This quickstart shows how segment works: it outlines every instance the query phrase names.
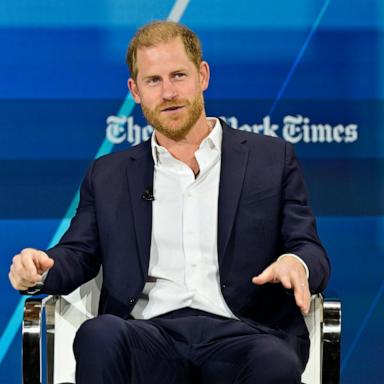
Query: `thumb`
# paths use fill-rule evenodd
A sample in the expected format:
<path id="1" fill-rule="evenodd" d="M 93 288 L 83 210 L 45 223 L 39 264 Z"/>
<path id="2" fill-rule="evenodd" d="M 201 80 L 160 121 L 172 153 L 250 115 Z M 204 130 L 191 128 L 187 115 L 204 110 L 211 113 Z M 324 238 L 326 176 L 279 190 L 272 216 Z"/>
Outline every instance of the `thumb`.
<path id="1" fill-rule="evenodd" d="M 46 253 L 42 252 L 41 252 L 38 259 L 38 268 L 40 273 L 43 273 L 48 270 L 52 268 L 54 264 L 54 260 L 49 257 Z"/>
<path id="2" fill-rule="evenodd" d="M 273 264 L 268 267 L 260 274 L 252 278 L 252 283 L 256 284 L 257 285 L 262 285 L 268 282 L 274 282 L 275 280 L 275 275 L 274 271 Z"/>

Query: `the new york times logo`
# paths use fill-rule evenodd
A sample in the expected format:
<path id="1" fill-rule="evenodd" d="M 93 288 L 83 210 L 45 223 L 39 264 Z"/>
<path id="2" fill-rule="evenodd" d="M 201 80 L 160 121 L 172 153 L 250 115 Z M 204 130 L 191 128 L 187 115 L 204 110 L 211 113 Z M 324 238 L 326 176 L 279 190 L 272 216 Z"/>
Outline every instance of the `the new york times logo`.
<path id="1" fill-rule="evenodd" d="M 344 144 L 355 143 L 358 139 L 358 124 L 338 124 L 334 125 L 326 123 L 311 123 L 310 118 L 297 114 L 299 115 L 286 115 L 283 120 L 282 128 L 277 124 L 271 123 L 270 116 L 265 116 L 261 123 L 247 124 L 239 125 L 237 117 L 222 117 L 232 128 L 276 137 L 279 136 L 291 143 L 295 144 L 301 142 L 308 144 L 311 143 L 329 143 Z M 128 142 L 132 145 L 136 145 L 149 139 L 154 129 L 149 125 L 141 126 L 135 123 L 133 116 L 110 116 L 107 118 L 106 137 L 112 144 L 120 144 L 124 142 Z"/>

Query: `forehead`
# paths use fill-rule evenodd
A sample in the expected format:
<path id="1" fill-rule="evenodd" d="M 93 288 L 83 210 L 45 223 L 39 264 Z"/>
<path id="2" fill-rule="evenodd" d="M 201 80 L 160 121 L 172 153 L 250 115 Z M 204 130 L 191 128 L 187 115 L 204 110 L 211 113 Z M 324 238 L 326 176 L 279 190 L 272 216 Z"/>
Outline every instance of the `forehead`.
<path id="1" fill-rule="evenodd" d="M 168 42 L 162 43 L 149 47 L 142 47 L 137 50 L 136 61 L 139 75 L 145 75 L 149 72 L 157 72 L 167 70 L 172 70 L 172 68 L 185 67 L 189 67 L 194 65 L 193 63 L 187 54 L 183 43 L 180 37 Z"/>

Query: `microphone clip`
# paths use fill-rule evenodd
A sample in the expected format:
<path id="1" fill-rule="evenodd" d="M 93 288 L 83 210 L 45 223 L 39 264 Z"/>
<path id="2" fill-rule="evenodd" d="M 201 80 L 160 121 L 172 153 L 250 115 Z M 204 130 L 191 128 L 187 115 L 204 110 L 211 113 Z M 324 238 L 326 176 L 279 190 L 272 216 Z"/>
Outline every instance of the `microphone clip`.
<path id="1" fill-rule="evenodd" d="M 148 187 L 149 188 L 146 188 L 141 197 L 144 201 L 154 201 L 155 199 L 154 194 L 153 196 L 152 188 Z"/>

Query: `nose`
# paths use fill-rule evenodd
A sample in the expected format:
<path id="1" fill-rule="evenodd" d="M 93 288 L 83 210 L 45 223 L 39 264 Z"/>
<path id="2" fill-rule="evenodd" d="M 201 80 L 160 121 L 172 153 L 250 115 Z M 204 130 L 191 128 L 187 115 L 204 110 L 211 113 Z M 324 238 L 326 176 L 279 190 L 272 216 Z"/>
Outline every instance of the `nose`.
<path id="1" fill-rule="evenodd" d="M 162 96 L 164 100 L 172 100 L 176 98 L 177 98 L 178 94 L 177 89 L 175 85 L 172 81 L 171 79 L 164 79 L 162 83 Z"/>

